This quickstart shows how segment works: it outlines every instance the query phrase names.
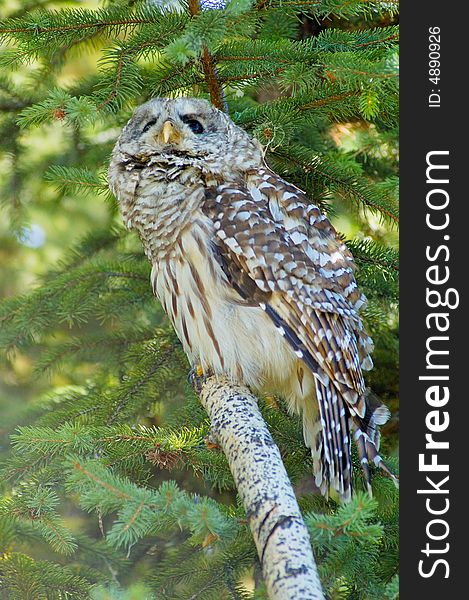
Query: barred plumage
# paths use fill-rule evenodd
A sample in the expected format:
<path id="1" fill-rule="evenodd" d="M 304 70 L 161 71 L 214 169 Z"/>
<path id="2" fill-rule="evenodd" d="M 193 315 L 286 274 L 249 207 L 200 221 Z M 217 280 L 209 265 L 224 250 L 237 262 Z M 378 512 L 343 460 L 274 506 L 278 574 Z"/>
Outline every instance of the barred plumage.
<path id="1" fill-rule="evenodd" d="M 280 178 L 265 165 L 261 146 L 225 115 L 200 99 L 156 99 L 138 108 L 117 142 L 109 171 L 110 187 L 118 198 L 126 225 L 137 230 L 152 266 L 152 287 L 170 318 L 192 364 L 250 386 L 255 391 L 282 395 L 293 409 L 303 414 L 304 441 L 312 451 L 316 483 L 324 495 L 332 487 L 345 502 L 351 495 L 351 438 L 355 439 L 369 487 L 370 483 L 368 460 L 388 471 L 378 454 L 379 434 L 376 426 L 385 422 L 389 414 L 383 404 L 369 401 L 362 371 L 371 368 L 372 341 L 365 331 L 358 311 L 365 301 L 355 283 L 353 258 L 324 214 L 300 190 Z"/>

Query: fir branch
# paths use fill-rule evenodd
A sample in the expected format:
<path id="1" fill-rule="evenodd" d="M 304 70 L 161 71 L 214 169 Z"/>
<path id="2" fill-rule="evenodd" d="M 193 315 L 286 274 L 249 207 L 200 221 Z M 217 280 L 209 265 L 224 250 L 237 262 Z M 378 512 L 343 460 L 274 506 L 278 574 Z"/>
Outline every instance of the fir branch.
<path id="1" fill-rule="evenodd" d="M 161 15 L 160 11 L 151 7 L 142 7 L 130 14 L 118 7 L 114 8 L 94 10 L 79 9 L 39 12 L 33 15 L 29 14 L 23 17 L 7 19 L 0 23 L 0 36 L 11 34 L 25 34 L 29 36 L 41 36 L 45 34 L 54 34 L 74 31 L 92 30 L 96 32 L 106 31 L 116 34 L 138 25 L 153 23 Z"/>
<path id="2" fill-rule="evenodd" d="M 13 553 L 3 556 L 0 562 L 0 591 L 8 593 L 8 597 L 13 599 L 56 600 L 66 597 L 72 600 L 81 600 L 89 595 L 92 586 L 92 582 L 76 572 L 74 568 L 61 564 L 53 563 L 49 561 L 36 561 L 32 558 L 20 553 Z"/>
<path id="3" fill-rule="evenodd" d="M 129 454 L 139 453 L 141 457 L 147 457 L 150 453 L 156 450 L 162 453 L 184 453 L 202 446 L 207 427 L 194 427 L 190 429 L 186 427 L 178 429 L 168 427 L 152 428 L 141 426 L 133 428 L 127 425 L 109 426 L 88 426 L 84 432 L 81 423 L 76 422 L 66 424 L 57 428 L 47 427 L 20 427 L 17 433 L 12 436 L 13 449 L 15 454 L 32 461 L 39 457 L 47 457 L 51 460 L 55 460 L 72 452 L 86 457 L 96 454 L 108 457 L 112 463 L 117 457 L 125 459 Z"/>
<path id="4" fill-rule="evenodd" d="M 26 107 L 19 115 L 17 122 L 23 128 L 33 125 L 38 125 L 49 120 L 56 119 L 61 120 L 65 118 L 72 124 L 76 126 L 82 125 L 94 119 L 96 108 L 87 96 L 78 98 L 73 97 L 65 91 L 57 88 L 49 93 L 48 97 L 44 100 L 40 102 Z"/>
<path id="5" fill-rule="evenodd" d="M 87 168 L 65 167 L 57 165 L 52 165 L 44 176 L 45 180 L 55 184 L 60 191 L 68 191 L 73 192 L 80 191 L 84 193 L 96 192 L 98 194 L 108 194 L 108 186 L 106 182 L 101 179 L 94 173 Z"/>
<path id="6" fill-rule="evenodd" d="M 328 105 L 337 102 L 341 102 L 341 101 L 354 96 L 360 96 L 361 92 L 356 90 L 346 92 L 325 97 L 305 104 L 299 105 L 299 110 L 309 110 Z"/>
<path id="7" fill-rule="evenodd" d="M 140 57 L 148 58 L 156 53 L 160 53 L 165 44 L 183 29 L 187 20 L 184 14 L 163 13 L 151 27 L 144 27 L 136 34 L 129 39 L 119 43 L 105 52 L 100 62 L 100 67 L 104 76 L 101 80 L 94 94 L 98 102 L 98 110 L 115 110 L 121 107 L 123 103 L 137 94 L 142 86 L 142 81 L 139 67 L 135 61 Z"/>
<path id="8" fill-rule="evenodd" d="M 244 527 L 238 534 L 234 540 L 227 544 L 215 555 L 208 557 L 207 552 L 202 549 L 195 552 L 193 547 L 187 543 L 182 545 L 178 553 L 177 561 L 172 554 L 164 559 L 158 572 L 152 576 L 151 585 L 160 600 L 177 600 L 191 597 L 203 600 L 218 600 L 222 597 L 241 599 L 252 597 L 239 589 L 235 582 L 242 577 L 255 560 L 256 553 L 252 538 Z"/>
<path id="9" fill-rule="evenodd" d="M 27 486 L 23 485 L 21 495 L 0 501 L 0 515 L 7 515 L 13 519 L 23 520 L 30 523 L 51 546 L 56 551 L 65 555 L 72 554 L 76 548 L 76 544 L 73 535 L 63 524 L 62 520 L 56 511 L 56 507 L 59 502 L 59 498 L 53 490 L 33 483 Z"/>
<path id="10" fill-rule="evenodd" d="M 309 171 L 316 176 L 324 178 L 324 181 L 333 189 L 337 190 L 351 198 L 355 198 L 359 203 L 380 214 L 384 217 L 397 224 L 399 219 L 396 207 L 390 202 L 379 194 L 376 194 L 370 186 L 365 183 L 359 183 L 355 175 L 341 168 L 338 164 L 331 162 L 329 158 L 323 157 L 313 156 L 305 149 L 296 148 L 294 151 L 291 147 L 288 152 L 285 149 L 277 148 L 270 151 L 272 154 L 280 157 L 292 164 L 300 166 L 304 170 Z"/>
<path id="11" fill-rule="evenodd" d="M 213 105 L 220 110 L 227 112 L 226 98 L 217 73 L 215 68 L 213 59 L 206 45 L 202 45 L 202 63 L 205 77 L 205 81 L 210 94 L 210 98 Z M 189 12 L 192 17 L 195 17 L 200 14 L 200 4 L 199 0 L 189 0 Z"/>
<path id="12" fill-rule="evenodd" d="M 87 510 L 95 510 L 99 508 L 104 514 L 118 510 L 117 518 L 108 535 L 109 542 L 118 547 L 123 545 L 128 547 L 150 532 L 166 527 L 182 527 L 190 531 L 194 544 L 202 544 L 209 534 L 231 542 L 237 531 L 236 525 L 221 512 L 216 502 L 208 499 L 200 500 L 178 489 L 174 482 L 165 482 L 156 490 L 137 486 L 126 479 L 115 475 L 105 468 L 96 460 L 81 461 L 72 457 L 69 461 L 70 469 L 70 478 L 67 485 L 72 489 L 78 489 L 82 506 Z"/>

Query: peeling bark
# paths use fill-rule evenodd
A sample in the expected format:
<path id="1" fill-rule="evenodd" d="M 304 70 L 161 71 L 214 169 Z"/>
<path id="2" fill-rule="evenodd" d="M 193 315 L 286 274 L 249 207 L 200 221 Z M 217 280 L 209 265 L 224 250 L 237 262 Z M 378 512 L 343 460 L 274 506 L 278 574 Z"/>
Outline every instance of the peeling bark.
<path id="1" fill-rule="evenodd" d="M 220 378 L 210 377 L 201 385 L 200 398 L 211 419 L 213 433 L 226 456 L 239 493 L 244 505 L 259 557 L 270 600 L 324 600 L 310 541 L 297 501 L 278 449 L 260 413 L 255 396 L 246 388 Z"/>

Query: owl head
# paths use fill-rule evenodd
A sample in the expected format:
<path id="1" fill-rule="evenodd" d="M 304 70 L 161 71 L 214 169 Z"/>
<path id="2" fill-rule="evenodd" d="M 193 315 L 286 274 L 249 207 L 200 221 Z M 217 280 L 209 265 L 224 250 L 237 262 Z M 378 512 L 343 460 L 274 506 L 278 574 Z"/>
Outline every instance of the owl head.
<path id="1" fill-rule="evenodd" d="M 228 116 L 203 99 L 185 98 L 168 99 L 156 98 L 138 107 L 123 131 L 116 146 L 124 155 L 142 160 L 152 158 L 152 162 L 175 164 L 187 164 L 215 174 L 221 174 L 227 170 L 243 170 L 259 166 L 262 161 L 262 149 L 258 141 L 252 138 L 243 130 L 235 125 Z"/>

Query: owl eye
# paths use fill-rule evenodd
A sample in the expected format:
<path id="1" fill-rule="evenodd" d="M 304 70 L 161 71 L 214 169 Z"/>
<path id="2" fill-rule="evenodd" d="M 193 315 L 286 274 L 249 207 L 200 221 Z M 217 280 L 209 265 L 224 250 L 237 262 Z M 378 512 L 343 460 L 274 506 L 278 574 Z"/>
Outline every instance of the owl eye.
<path id="1" fill-rule="evenodd" d="M 142 131 L 142 134 L 147 132 L 149 129 L 157 123 L 157 120 L 155 119 L 153 119 L 148 122 L 147 122 Z"/>
<path id="2" fill-rule="evenodd" d="M 189 117 L 187 116 L 182 116 L 181 119 L 195 134 L 200 134 L 204 132 L 204 128 L 202 124 L 197 120 Z"/>

